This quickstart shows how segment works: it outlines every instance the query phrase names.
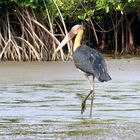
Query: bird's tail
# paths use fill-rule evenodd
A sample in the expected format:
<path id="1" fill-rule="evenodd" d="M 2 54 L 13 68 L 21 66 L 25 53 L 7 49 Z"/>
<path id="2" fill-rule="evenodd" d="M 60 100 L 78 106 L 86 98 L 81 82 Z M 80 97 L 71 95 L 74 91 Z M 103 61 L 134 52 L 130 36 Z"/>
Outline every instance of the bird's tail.
<path id="1" fill-rule="evenodd" d="M 106 80 L 106 82 L 110 80 L 111 80 L 111 79 L 110 75 L 106 72 L 107 73 L 103 73 L 99 76 L 98 80 L 101 82 L 105 82 Z"/>

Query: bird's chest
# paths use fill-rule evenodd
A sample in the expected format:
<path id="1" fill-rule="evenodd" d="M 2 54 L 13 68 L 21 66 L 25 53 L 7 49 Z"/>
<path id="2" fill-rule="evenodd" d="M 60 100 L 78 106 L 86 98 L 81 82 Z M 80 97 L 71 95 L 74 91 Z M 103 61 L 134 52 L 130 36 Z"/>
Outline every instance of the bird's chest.
<path id="1" fill-rule="evenodd" d="M 73 58 L 75 66 L 82 71 L 87 73 L 87 72 L 91 73 L 92 65 L 90 64 L 91 62 L 88 56 L 88 53 L 85 51 L 79 49 L 75 51 L 73 55 Z"/>
<path id="2" fill-rule="evenodd" d="M 93 55 L 89 52 L 91 51 L 88 51 L 88 48 L 84 47 L 80 47 L 77 49 L 76 50 L 73 55 L 73 59 L 75 64 L 83 65 L 87 65 L 85 64 L 91 62 L 90 57 L 90 55 Z"/>
<path id="3" fill-rule="evenodd" d="M 77 65 L 81 65 L 87 61 L 85 56 L 87 55 L 83 52 L 82 51 L 78 51 L 79 49 L 75 51 L 73 55 L 73 60 L 76 66 Z"/>

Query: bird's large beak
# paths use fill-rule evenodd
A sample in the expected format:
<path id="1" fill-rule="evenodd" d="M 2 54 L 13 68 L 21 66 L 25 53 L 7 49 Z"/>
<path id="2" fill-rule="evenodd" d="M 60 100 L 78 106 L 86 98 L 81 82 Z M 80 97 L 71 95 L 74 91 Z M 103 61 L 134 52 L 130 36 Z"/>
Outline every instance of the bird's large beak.
<path id="1" fill-rule="evenodd" d="M 56 48 L 55 53 L 61 49 L 66 43 L 72 39 L 75 35 L 71 30 L 62 41 L 59 45 L 57 49 Z"/>

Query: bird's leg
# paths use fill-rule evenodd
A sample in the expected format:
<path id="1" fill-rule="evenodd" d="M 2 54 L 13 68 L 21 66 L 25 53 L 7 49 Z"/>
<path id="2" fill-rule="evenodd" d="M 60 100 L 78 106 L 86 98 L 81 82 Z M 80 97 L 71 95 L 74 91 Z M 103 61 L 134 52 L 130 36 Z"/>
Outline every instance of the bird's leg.
<path id="1" fill-rule="evenodd" d="M 91 101 L 90 114 L 90 118 L 92 115 L 93 103 L 94 97 L 94 93 L 95 95 L 94 91 L 94 89 L 91 95 Z"/>
<path id="2" fill-rule="evenodd" d="M 86 108 L 86 101 L 90 95 L 91 95 L 93 91 L 91 89 L 89 93 L 87 96 L 86 96 L 82 102 L 81 107 L 81 113 L 82 115 L 85 110 Z"/>
<path id="3" fill-rule="evenodd" d="M 85 73 L 85 75 L 88 80 L 90 87 L 90 91 L 88 95 L 86 96 L 82 102 L 81 107 L 81 113 L 82 115 L 85 110 L 86 108 L 86 101 L 88 98 L 93 92 L 93 88 L 90 80 L 88 76 L 89 76 L 89 75 Z"/>
<path id="4" fill-rule="evenodd" d="M 90 118 L 92 115 L 92 110 L 93 106 L 94 94 L 95 94 L 94 89 L 94 75 L 93 78 L 93 91 L 91 95 L 91 101 L 90 114 Z"/>
<path id="5" fill-rule="evenodd" d="M 89 76 L 91 76 L 85 73 L 85 75 L 89 83 L 90 89 L 91 90 L 93 90 L 94 86 L 93 88 L 93 83 L 90 81 Z M 94 82 L 94 78 L 93 76 L 93 80 Z"/>

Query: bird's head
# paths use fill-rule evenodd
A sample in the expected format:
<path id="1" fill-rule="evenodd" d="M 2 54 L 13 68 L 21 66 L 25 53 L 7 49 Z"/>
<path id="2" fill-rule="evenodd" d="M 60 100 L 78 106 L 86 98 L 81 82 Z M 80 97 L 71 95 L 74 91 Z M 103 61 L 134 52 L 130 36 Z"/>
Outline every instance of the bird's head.
<path id="1" fill-rule="evenodd" d="M 56 48 L 55 53 L 58 51 L 69 41 L 77 34 L 79 34 L 77 33 L 81 30 L 83 30 L 83 26 L 81 25 L 76 25 L 74 26 L 73 26 L 69 33 L 68 33 L 59 45 L 57 49 Z"/>
<path id="2" fill-rule="evenodd" d="M 75 35 L 80 31 L 78 30 L 83 30 L 83 26 L 81 25 L 76 25 L 72 27 L 71 32 Z"/>

